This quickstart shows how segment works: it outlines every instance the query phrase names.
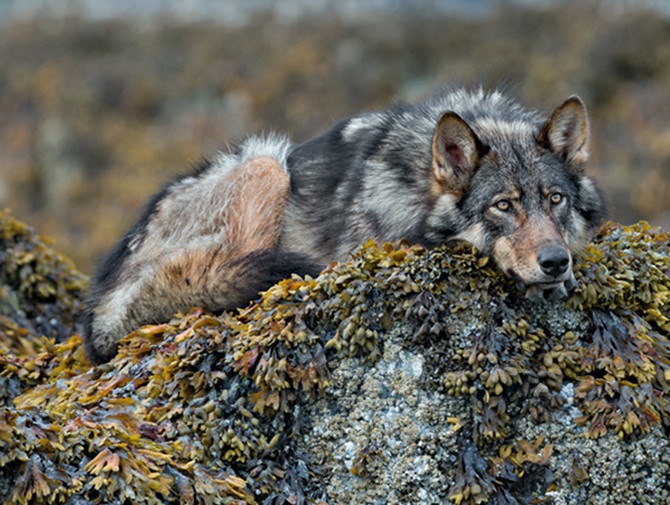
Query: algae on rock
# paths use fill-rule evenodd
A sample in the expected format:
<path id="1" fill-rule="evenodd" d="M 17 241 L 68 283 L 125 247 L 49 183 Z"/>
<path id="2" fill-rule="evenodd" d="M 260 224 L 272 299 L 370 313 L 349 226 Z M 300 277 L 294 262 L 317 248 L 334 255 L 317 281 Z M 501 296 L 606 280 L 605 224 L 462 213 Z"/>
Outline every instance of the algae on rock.
<path id="1" fill-rule="evenodd" d="M 315 279 L 292 277 L 274 286 L 256 303 L 238 313 L 216 316 L 194 310 L 167 323 L 138 329 L 124 340 L 117 356 L 108 364 L 88 369 L 76 346 L 78 337 L 44 349 L 40 357 L 53 365 L 0 412 L 0 503 L 206 503 L 269 504 L 326 503 L 414 504 L 453 503 L 527 504 L 540 499 L 557 504 L 638 503 L 661 503 L 669 499 L 670 335 L 670 240 L 666 233 L 642 223 L 631 227 L 606 224 L 575 263 L 578 285 L 567 301 L 538 303 L 527 300 L 490 264 L 463 244 L 429 250 L 403 243 L 378 247 L 368 242 L 351 262 L 333 266 Z M 0 378 L 12 374 L 12 367 L 34 362 L 35 358 L 15 358 L 0 364 Z M 618 465 L 632 465 L 627 475 Z"/>
<path id="2" fill-rule="evenodd" d="M 15 220 L 7 210 L 0 212 L 0 407 L 10 405 L 15 396 L 43 382 L 52 375 L 62 369 L 73 375 L 79 370 L 71 354 L 76 352 L 83 364 L 84 359 L 83 352 L 75 350 L 79 345 L 73 341 L 65 346 L 72 351 L 68 359 L 62 353 L 58 359 L 54 359 L 57 343 L 68 339 L 73 334 L 75 322 L 83 310 L 83 301 L 88 282 L 85 276 L 76 271 L 69 260 L 50 248 L 45 238 L 36 234 L 31 228 Z"/>

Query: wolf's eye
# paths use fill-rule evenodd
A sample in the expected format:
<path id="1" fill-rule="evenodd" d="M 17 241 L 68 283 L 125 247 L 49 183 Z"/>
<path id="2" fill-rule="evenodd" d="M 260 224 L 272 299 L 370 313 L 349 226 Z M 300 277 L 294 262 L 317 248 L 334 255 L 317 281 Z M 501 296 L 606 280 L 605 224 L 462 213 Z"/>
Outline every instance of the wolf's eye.
<path id="1" fill-rule="evenodd" d="M 562 202 L 563 198 L 563 196 L 561 193 L 555 192 L 550 197 L 550 202 L 554 205 L 556 205 Z"/>
<path id="2" fill-rule="evenodd" d="M 503 212 L 505 212 L 511 209 L 511 203 L 509 200 L 503 199 L 498 201 L 494 204 L 495 208 Z"/>

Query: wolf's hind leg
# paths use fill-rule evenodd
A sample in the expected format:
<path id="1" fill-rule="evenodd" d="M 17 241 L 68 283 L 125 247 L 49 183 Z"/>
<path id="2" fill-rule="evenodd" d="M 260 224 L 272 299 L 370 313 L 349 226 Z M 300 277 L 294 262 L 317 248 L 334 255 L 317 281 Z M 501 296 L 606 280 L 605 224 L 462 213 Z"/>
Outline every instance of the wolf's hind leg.
<path id="1" fill-rule="evenodd" d="M 181 299 L 161 314 L 162 320 L 170 316 L 176 309 L 203 306 L 211 310 L 230 309 L 244 305 L 259 292 L 293 273 L 302 274 L 317 274 L 321 268 L 311 259 L 303 255 L 276 249 L 281 215 L 287 200 L 290 186 L 288 177 L 273 158 L 260 157 L 245 163 L 229 176 L 230 183 L 234 190 L 230 195 L 225 221 L 226 231 L 226 244 L 216 243 L 210 247 L 177 252 L 157 273 L 152 288 L 170 291 Z M 156 292 L 152 299 L 162 299 L 160 293 Z"/>
<path id="2" fill-rule="evenodd" d="M 319 268 L 307 258 L 275 250 L 281 216 L 290 188 L 289 179 L 277 161 L 268 157 L 259 157 L 244 163 L 221 179 L 213 181 L 214 187 L 198 189 L 198 184 L 213 184 L 203 176 L 175 195 L 168 193 L 157 203 L 156 210 L 146 227 L 146 234 L 140 246 L 134 250 L 117 248 L 113 254 L 126 254 L 112 282 L 94 287 L 85 321 L 85 341 L 88 354 L 96 363 L 108 360 L 115 354 L 118 341 L 121 337 L 141 325 L 166 320 L 179 310 L 201 305 L 211 310 L 228 309 L 244 304 L 260 290 L 268 287 L 278 279 L 291 273 L 316 273 Z M 188 215 L 194 212 L 188 198 L 182 198 L 186 190 L 195 195 L 210 194 L 213 201 L 204 207 L 217 214 L 216 229 L 192 226 L 187 244 L 162 239 L 183 223 L 199 223 L 198 216 Z"/>
<path id="3" fill-rule="evenodd" d="M 260 157 L 243 164 L 230 175 L 235 191 L 230 200 L 227 218 L 228 235 L 231 248 L 236 251 L 238 258 L 256 250 L 272 249 L 276 244 L 279 232 L 281 215 L 288 199 L 290 188 L 289 178 L 276 160 L 268 157 Z"/>

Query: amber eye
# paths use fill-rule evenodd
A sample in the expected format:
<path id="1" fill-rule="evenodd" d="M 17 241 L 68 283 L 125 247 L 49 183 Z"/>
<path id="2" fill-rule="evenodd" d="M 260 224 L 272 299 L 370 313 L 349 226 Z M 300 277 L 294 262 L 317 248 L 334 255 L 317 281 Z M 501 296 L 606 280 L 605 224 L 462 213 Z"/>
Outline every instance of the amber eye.
<path id="1" fill-rule="evenodd" d="M 503 212 L 505 212 L 511 209 L 511 203 L 509 200 L 503 199 L 495 203 L 494 206 L 499 210 Z"/>
<path id="2" fill-rule="evenodd" d="M 553 193 L 550 197 L 550 200 L 553 205 L 556 205 L 562 202 L 563 198 L 563 196 L 561 193 L 555 192 L 557 193 Z"/>

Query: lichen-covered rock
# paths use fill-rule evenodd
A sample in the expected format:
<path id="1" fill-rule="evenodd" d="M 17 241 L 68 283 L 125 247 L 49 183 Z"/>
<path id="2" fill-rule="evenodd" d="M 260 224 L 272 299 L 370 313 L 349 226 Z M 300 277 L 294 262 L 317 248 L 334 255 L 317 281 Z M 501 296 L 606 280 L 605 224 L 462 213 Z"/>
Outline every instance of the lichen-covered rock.
<path id="1" fill-rule="evenodd" d="M 525 299 L 507 279 L 464 244 L 427 251 L 415 246 L 367 244 L 350 263 L 334 266 L 315 279 L 290 278 L 271 288 L 259 302 L 235 314 L 211 315 L 195 310 L 166 324 L 141 328 L 125 339 L 115 360 L 89 370 L 75 352 L 77 339 L 49 347 L 41 356 L 53 364 L 40 383 L 15 398 L 13 405 L 0 409 L 0 503 L 213 503 L 258 504 L 346 503 L 393 504 L 439 503 L 512 505 L 533 503 L 572 504 L 666 503 L 670 486 L 669 426 L 670 334 L 670 239 L 666 233 L 642 223 L 629 228 L 608 223 L 575 263 L 578 286 L 567 301 L 538 303 Z"/>

